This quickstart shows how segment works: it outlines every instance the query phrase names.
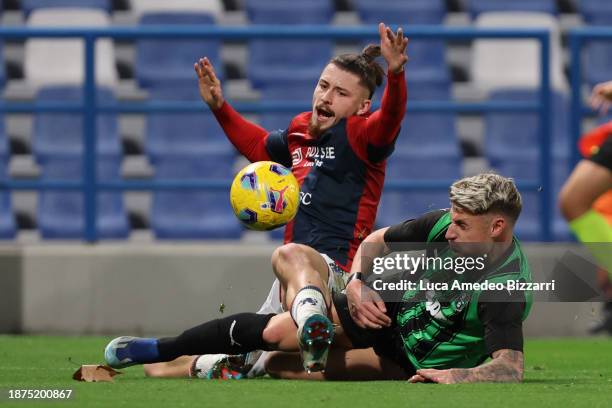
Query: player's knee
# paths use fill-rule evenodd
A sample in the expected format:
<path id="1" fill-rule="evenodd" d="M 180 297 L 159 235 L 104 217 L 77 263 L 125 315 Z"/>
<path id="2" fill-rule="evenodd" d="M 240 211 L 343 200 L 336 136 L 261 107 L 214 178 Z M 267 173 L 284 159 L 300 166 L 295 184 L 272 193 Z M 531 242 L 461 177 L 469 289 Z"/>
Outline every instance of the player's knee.
<path id="1" fill-rule="evenodd" d="M 272 324 L 268 324 L 264 330 L 262 334 L 262 338 L 266 345 L 271 349 L 275 349 L 277 345 L 281 342 L 282 338 L 281 331 L 276 327 Z"/>
<path id="2" fill-rule="evenodd" d="M 277 268 L 291 264 L 304 250 L 302 246 L 298 244 L 292 243 L 288 243 L 276 248 L 272 255 L 272 265 Z"/>

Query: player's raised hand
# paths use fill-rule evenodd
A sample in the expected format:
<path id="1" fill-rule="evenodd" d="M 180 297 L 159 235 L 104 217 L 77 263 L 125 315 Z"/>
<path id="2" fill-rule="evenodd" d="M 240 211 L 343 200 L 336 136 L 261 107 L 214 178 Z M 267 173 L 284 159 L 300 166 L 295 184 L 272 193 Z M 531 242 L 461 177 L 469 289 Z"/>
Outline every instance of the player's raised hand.
<path id="1" fill-rule="evenodd" d="M 356 325 L 364 329 L 380 329 L 384 327 L 389 327 L 391 323 L 391 319 L 386 314 L 386 309 L 384 301 L 380 297 L 378 293 L 368 287 L 358 280 L 353 280 L 347 285 L 346 290 L 347 300 L 349 308 L 349 312 Z"/>
<path id="2" fill-rule="evenodd" d="M 409 39 L 404 37 L 402 27 L 398 28 L 397 33 L 395 33 L 387 26 L 382 21 L 379 25 L 379 29 L 381 52 L 388 65 L 388 67 L 391 72 L 398 73 L 402 71 L 405 64 L 408 60 L 406 49 Z"/>
<path id="3" fill-rule="evenodd" d="M 593 88 L 590 100 L 590 103 L 593 109 L 600 111 L 603 115 L 607 113 L 612 102 L 612 80 L 607 82 L 599 83 Z"/>
<path id="4" fill-rule="evenodd" d="M 202 98 L 209 106 L 213 110 L 218 109 L 223 105 L 224 101 L 221 84 L 215 73 L 214 67 L 208 58 L 204 57 L 199 59 L 200 60 L 193 65 L 198 77 L 200 94 Z"/>

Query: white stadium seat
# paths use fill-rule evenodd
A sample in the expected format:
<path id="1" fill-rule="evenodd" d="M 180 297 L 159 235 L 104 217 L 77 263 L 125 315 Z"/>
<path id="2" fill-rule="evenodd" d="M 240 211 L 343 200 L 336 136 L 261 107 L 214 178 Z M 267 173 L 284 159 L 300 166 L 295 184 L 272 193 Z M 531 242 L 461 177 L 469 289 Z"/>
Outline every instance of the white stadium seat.
<path id="1" fill-rule="evenodd" d="M 508 40 L 490 39 L 480 39 L 473 42 L 472 75 L 473 84 L 479 89 L 486 91 L 498 88 L 517 87 L 538 87 L 540 82 L 540 67 L 539 44 L 536 40 L 528 40 L 512 39 Z M 550 47 L 551 51 L 551 62 L 550 71 L 552 87 L 558 90 L 565 90 L 569 88 L 563 73 L 563 65 L 559 26 L 556 18 L 548 13 L 530 12 L 488 12 L 480 14 L 476 21 L 476 28 L 500 28 L 509 29 L 542 28 L 549 29 L 551 33 Z"/>
<path id="2" fill-rule="evenodd" d="M 47 85 L 78 85 L 84 83 L 84 42 L 79 39 L 34 38 L 26 40 L 24 55 L 24 70 L 26 82 L 36 88 Z M 27 21 L 27 27 L 105 27 L 111 24 L 109 15 L 103 11 L 94 9 L 67 8 L 35 9 L 30 15 Z M 98 85 L 115 86 L 118 81 L 118 77 L 115 65 L 115 56 L 113 42 L 109 39 L 102 39 L 97 41 L 95 54 L 96 62 L 96 80 Z"/>
<path id="3" fill-rule="evenodd" d="M 221 0 L 174 0 L 170 1 L 166 0 L 131 0 L 131 6 L 134 13 L 139 16 L 145 13 L 162 12 L 173 12 L 194 11 L 211 13 L 217 17 L 225 11 Z"/>

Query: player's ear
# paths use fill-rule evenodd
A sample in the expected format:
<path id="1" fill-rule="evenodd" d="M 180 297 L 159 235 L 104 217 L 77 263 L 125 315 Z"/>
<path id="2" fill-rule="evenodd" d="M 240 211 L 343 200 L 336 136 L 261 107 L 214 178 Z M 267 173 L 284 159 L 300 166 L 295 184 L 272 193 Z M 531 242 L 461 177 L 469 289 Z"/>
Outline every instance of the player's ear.
<path id="1" fill-rule="evenodd" d="M 366 113 L 370 110 L 371 106 L 371 99 L 365 99 L 361 101 L 359 108 L 357 112 L 357 115 L 362 115 Z"/>
<path id="2" fill-rule="evenodd" d="M 498 216 L 496 216 L 492 219 L 491 224 L 491 237 L 496 238 L 501 235 L 507 226 L 507 223 L 504 217 Z"/>

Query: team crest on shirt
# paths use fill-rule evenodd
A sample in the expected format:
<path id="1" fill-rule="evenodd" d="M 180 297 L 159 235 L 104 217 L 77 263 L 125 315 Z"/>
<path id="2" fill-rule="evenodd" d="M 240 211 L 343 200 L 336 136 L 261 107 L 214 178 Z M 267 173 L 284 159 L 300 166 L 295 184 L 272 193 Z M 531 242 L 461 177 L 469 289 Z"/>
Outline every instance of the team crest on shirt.
<path id="1" fill-rule="evenodd" d="M 292 166 L 295 166 L 299 164 L 303 159 L 301 148 L 297 148 L 293 150 L 292 155 Z"/>

